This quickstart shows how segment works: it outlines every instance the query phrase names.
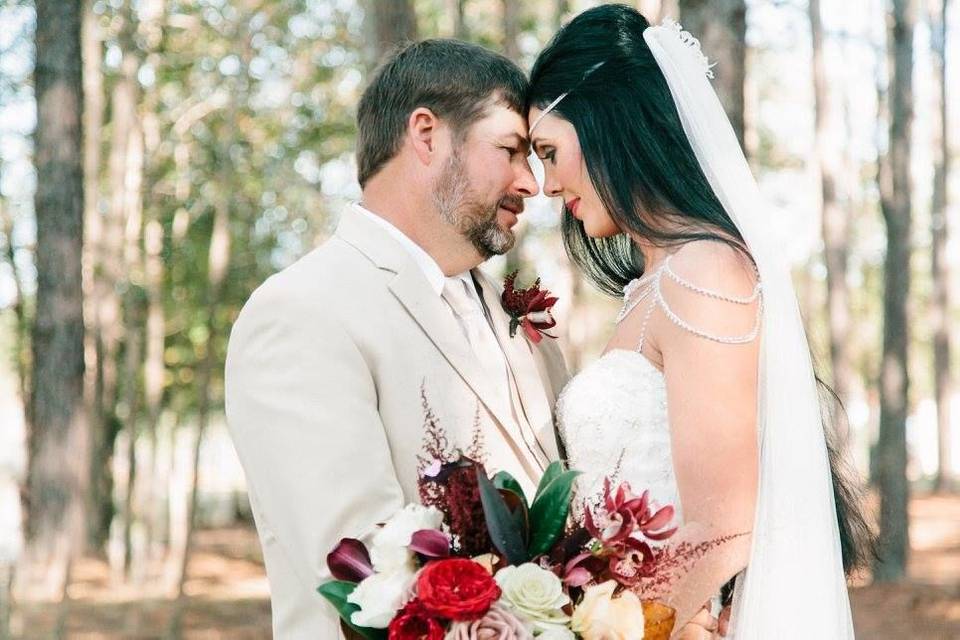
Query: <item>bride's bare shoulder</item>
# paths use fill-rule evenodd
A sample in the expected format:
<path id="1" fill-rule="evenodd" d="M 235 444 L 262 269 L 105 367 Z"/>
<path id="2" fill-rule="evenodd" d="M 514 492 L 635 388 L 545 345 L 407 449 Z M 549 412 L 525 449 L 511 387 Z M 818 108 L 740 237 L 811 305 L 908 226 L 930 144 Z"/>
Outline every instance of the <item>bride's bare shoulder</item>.
<path id="1" fill-rule="evenodd" d="M 670 258 L 669 267 L 673 275 L 695 286 L 724 293 L 729 296 L 737 297 L 750 295 L 759 280 L 752 258 L 746 251 L 719 240 L 696 240 L 684 244 Z"/>
<path id="2" fill-rule="evenodd" d="M 724 242 L 716 241 L 694 241 L 685 245 L 671 255 L 665 265 L 659 288 L 661 307 L 673 330 L 721 343 L 740 344 L 752 342 L 759 327 L 761 296 L 758 273 L 749 254 Z"/>

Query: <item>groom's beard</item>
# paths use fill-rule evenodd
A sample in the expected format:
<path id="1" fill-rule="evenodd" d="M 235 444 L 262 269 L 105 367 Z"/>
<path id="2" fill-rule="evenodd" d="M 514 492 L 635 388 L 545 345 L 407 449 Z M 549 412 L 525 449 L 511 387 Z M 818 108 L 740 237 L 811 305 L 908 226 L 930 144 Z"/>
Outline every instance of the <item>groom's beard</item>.
<path id="1" fill-rule="evenodd" d="M 512 203 L 522 210 L 523 204 L 521 198 L 505 194 L 493 202 L 485 202 L 472 189 L 459 154 L 454 153 L 448 160 L 433 190 L 433 199 L 443 221 L 455 228 L 460 234 L 468 240 L 485 259 L 495 255 L 504 254 L 512 248 L 516 239 L 512 231 L 501 227 L 497 221 L 498 211 L 502 203 Z"/>

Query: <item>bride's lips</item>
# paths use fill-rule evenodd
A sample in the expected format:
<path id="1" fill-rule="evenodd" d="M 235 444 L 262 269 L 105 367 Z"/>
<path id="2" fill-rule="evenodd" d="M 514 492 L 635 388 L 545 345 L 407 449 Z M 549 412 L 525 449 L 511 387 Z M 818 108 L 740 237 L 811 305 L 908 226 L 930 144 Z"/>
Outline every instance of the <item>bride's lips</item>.
<path id="1" fill-rule="evenodd" d="M 576 215 L 580 200 L 579 197 L 566 202 L 565 205 L 566 207 L 574 217 L 578 217 Z"/>

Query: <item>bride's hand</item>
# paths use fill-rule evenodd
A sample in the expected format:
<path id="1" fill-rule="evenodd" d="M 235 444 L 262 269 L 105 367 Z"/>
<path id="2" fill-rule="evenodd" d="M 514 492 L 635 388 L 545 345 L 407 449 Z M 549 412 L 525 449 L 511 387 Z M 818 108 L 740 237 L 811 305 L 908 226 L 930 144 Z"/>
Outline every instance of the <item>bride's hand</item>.
<path id="1" fill-rule="evenodd" d="M 711 615 L 710 608 L 710 602 L 707 602 L 701 610 L 687 623 L 684 626 L 674 638 L 677 640 L 711 640 L 716 637 L 719 627 L 718 620 Z"/>

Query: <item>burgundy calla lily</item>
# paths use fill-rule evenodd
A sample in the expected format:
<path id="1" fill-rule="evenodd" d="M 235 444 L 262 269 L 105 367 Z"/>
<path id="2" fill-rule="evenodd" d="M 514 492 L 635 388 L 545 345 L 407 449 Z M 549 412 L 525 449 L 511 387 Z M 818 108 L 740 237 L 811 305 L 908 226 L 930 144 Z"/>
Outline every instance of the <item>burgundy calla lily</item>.
<path id="1" fill-rule="evenodd" d="M 450 538 L 444 533 L 435 529 L 423 529 L 415 532 L 412 536 L 408 548 L 418 554 L 431 558 L 444 558 L 450 556 Z"/>
<path id="2" fill-rule="evenodd" d="M 369 554 L 365 546 L 361 541 L 345 537 L 327 557 L 327 565 L 335 579 L 358 583 L 373 573 L 373 569 Z"/>

